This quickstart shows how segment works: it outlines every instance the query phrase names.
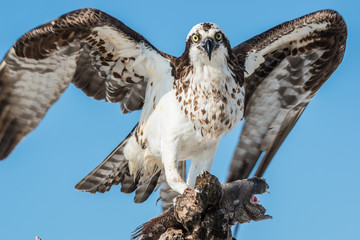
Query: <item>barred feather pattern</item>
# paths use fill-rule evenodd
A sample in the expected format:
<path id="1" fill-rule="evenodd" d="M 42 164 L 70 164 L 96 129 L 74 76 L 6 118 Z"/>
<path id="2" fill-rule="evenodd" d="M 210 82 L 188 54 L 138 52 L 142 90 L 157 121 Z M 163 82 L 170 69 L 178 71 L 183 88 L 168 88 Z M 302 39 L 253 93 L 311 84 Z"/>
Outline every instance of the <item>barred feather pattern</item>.
<path id="1" fill-rule="evenodd" d="M 124 147 L 133 133 L 137 129 L 137 124 L 129 135 L 112 151 L 102 163 L 91 172 L 74 187 L 78 190 L 85 191 L 92 193 L 98 192 L 103 193 L 110 190 L 111 186 L 121 183 L 121 191 L 125 193 L 130 193 L 136 190 L 139 182 L 139 176 L 135 177 L 136 176 L 130 174 L 129 170 L 128 161 L 125 157 L 123 153 Z"/>

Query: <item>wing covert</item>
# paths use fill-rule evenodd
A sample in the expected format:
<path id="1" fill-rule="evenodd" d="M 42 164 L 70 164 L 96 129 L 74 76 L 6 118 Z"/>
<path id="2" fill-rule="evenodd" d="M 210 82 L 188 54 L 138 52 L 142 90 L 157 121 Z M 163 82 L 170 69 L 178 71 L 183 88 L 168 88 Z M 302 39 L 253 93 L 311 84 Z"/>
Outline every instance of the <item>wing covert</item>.
<path id="1" fill-rule="evenodd" d="M 255 175 L 261 176 L 276 152 L 300 116 L 307 105 L 322 85 L 338 67 L 343 58 L 346 44 L 347 30 L 344 20 L 338 13 L 332 10 L 322 10 L 279 25 L 263 33 L 256 36 L 233 48 L 234 53 L 245 70 L 245 84 L 246 88 L 245 107 L 245 123 L 231 164 L 228 181 L 232 181 L 248 177 L 263 151 L 265 154 Z"/>

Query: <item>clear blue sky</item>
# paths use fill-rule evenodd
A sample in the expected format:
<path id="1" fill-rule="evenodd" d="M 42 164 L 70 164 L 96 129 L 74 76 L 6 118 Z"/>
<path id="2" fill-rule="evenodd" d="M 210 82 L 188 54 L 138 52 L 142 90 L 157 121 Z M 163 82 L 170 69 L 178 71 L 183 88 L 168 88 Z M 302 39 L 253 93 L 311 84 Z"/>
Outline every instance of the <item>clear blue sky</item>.
<path id="1" fill-rule="evenodd" d="M 347 21 L 349 34 L 345 58 L 338 69 L 325 84 L 310 104 L 272 162 L 265 175 L 272 193 L 259 198 L 274 220 L 242 225 L 240 239 L 328 239 L 359 239 L 360 194 L 359 181 L 360 159 L 359 155 L 360 113 L 359 45 L 360 34 L 359 1 L 317 0 L 287 1 L 128 1 L 78 1 L 74 0 L 48 1 L 33 0 L 29 1 L 3 1 L 0 16 L 0 57 L 4 55 L 17 38 L 29 30 L 72 10 L 85 7 L 98 8 L 112 15 L 143 35 L 158 49 L 178 57 L 185 48 L 185 37 L 192 26 L 200 22 L 211 21 L 220 25 L 227 34 L 233 46 L 280 23 L 317 10 L 329 8 L 339 11 Z M 156 206 L 157 192 L 143 204 L 133 204 L 133 196 L 120 193 L 119 186 L 113 187 L 109 193 L 92 195 L 74 190 L 75 184 L 100 163 L 127 134 L 138 120 L 139 113 L 122 115 L 118 104 L 98 102 L 86 97 L 80 90 L 71 85 L 63 96 L 50 110 L 39 126 L 21 142 L 9 158 L 0 163 L 0 239 L 34 239 L 37 234 L 44 240 L 59 240 L 128 239 L 131 231 L 144 222 L 160 213 L 160 205 Z M 222 182 L 226 179 L 229 163 L 241 129 L 240 125 L 221 141 L 212 171 Z"/>

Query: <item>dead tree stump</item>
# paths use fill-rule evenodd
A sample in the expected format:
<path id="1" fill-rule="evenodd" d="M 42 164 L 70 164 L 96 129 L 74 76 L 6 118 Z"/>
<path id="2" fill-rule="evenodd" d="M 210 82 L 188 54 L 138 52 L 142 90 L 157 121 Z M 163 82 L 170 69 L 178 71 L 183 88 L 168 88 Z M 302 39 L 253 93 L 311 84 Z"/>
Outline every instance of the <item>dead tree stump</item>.
<path id="1" fill-rule="evenodd" d="M 159 239 L 163 240 L 168 239 L 184 240 L 183 239 L 229 240 L 233 239 L 231 231 L 231 226 L 238 223 L 271 219 L 271 216 L 265 215 L 266 209 L 260 204 L 255 195 L 265 193 L 269 187 L 264 178 L 251 178 L 221 185 L 217 178 L 209 173 L 206 172 L 197 178 L 195 187 L 186 189 L 183 194 L 179 195 L 176 200 L 174 206 L 158 216 L 152 219 L 135 230 L 133 237 L 142 240 Z"/>

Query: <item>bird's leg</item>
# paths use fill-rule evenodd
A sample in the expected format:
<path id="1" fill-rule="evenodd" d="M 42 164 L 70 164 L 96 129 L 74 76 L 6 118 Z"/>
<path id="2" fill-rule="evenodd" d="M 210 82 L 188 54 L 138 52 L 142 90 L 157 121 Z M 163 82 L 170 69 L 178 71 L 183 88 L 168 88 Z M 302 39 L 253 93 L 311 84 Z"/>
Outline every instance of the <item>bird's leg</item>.
<path id="1" fill-rule="evenodd" d="M 164 167 L 166 180 L 169 186 L 175 191 L 181 194 L 183 193 L 186 188 L 188 188 L 188 186 L 184 181 L 180 175 L 178 171 L 176 166 L 177 158 L 177 145 L 178 145 L 176 141 L 175 142 L 169 141 L 171 144 L 163 142 L 162 147 L 162 160 Z"/>
<path id="2" fill-rule="evenodd" d="M 195 184 L 196 177 L 200 175 L 202 172 L 206 171 L 210 171 L 212 165 L 214 160 L 214 157 L 211 157 L 207 159 L 196 157 L 197 158 L 193 158 L 192 161 L 189 172 L 187 180 L 187 184 L 190 186 L 194 186 Z"/>
<path id="3" fill-rule="evenodd" d="M 187 184 L 190 186 L 195 186 L 196 177 L 198 176 L 205 171 L 210 171 L 212 165 L 214 160 L 216 151 L 218 146 L 218 144 L 215 145 L 217 146 L 213 146 L 213 147 L 203 151 L 192 158 L 192 160 L 187 180 Z"/>

